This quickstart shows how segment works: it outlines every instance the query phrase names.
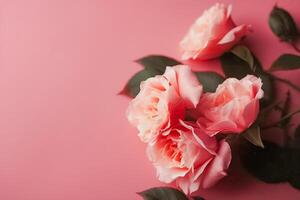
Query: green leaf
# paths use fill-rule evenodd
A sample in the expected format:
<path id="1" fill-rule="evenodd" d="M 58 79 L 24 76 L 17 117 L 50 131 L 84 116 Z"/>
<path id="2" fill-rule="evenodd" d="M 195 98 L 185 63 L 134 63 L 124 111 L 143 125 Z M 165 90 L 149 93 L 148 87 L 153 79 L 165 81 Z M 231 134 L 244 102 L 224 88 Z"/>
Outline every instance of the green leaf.
<path id="1" fill-rule="evenodd" d="M 253 145 L 248 142 L 242 146 L 243 149 L 240 149 L 240 159 L 243 166 L 250 174 L 262 181 L 268 183 L 273 183 L 286 182 L 289 178 L 289 171 L 292 166 L 289 166 L 289 156 L 287 149 L 282 148 L 275 144 L 270 142 L 263 141 L 265 148 L 261 148 Z"/>
<path id="2" fill-rule="evenodd" d="M 295 131 L 295 136 L 294 140 L 290 141 L 287 146 L 281 147 L 275 144 L 270 142 L 264 141 L 265 148 L 263 149 L 253 145 L 248 142 L 244 143 L 239 151 L 240 157 L 241 162 L 244 168 L 252 175 L 262 181 L 267 183 L 271 183 L 288 182 L 295 188 L 300 190 L 300 124 Z"/>
<path id="3" fill-rule="evenodd" d="M 164 73 L 167 66 L 173 66 L 181 64 L 180 62 L 172 58 L 166 56 L 158 55 L 151 55 L 144 57 L 137 60 L 135 61 L 140 64 L 146 69 L 150 69 L 158 72 L 158 74 L 162 74 Z"/>
<path id="4" fill-rule="evenodd" d="M 278 58 L 273 63 L 270 69 L 270 71 L 290 70 L 300 69 L 300 56 L 295 55 L 291 54 L 283 54 Z"/>
<path id="5" fill-rule="evenodd" d="M 145 80 L 156 75 L 160 75 L 164 73 L 167 66 L 172 66 L 176 65 L 181 64 L 181 63 L 172 58 L 160 55 L 150 55 L 136 60 L 137 63 L 141 64 L 144 68 L 145 69 L 137 73 L 130 79 L 122 90 L 119 94 L 131 97 L 134 97 L 139 93 L 140 89 L 140 83 Z"/>
<path id="6" fill-rule="evenodd" d="M 296 40 L 299 35 L 296 25 L 291 15 L 285 10 L 276 6 L 275 6 L 270 14 L 269 19 L 269 25 L 273 33 L 277 36 L 282 40 L 288 42 L 292 42 L 292 41 Z"/>
<path id="7" fill-rule="evenodd" d="M 203 88 L 205 92 L 215 92 L 218 85 L 222 83 L 224 81 L 224 77 L 214 72 L 195 72 L 196 75 L 199 81 L 203 86 Z"/>
<path id="8" fill-rule="evenodd" d="M 241 59 L 233 54 L 233 53 L 228 52 L 224 54 L 220 57 L 221 61 L 222 68 L 226 77 L 233 77 L 239 79 L 243 78 L 244 77 L 248 74 L 252 74 L 254 73 L 246 62 Z"/>
<path id="9" fill-rule="evenodd" d="M 263 148 L 264 148 L 263 141 L 262 143 L 260 132 L 260 127 L 256 125 L 254 125 L 252 126 L 245 131 L 242 135 L 245 139 L 246 139 L 251 143 L 256 146 Z"/>
<path id="10" fill-rule="evenodd" d="M 140 89 L 140 83 L 145 80 L 158 74 L 157 73 L 157 72 L 150 70 L 146 70 L 146 69 L 137 73 L 130 79 L 122 90 L 119 94 L 124 95 L 130 97 L 134 97 L 139 93 Z"/>
<path id="11" fill-rule="evenodd" d="M 238 57 L 247 63 L 248 63 L 249 66 L 254 72 L 256 70 L 253 70 L 255 68 L 254 63 L 254 59 L 251 52 L 250 51 L 247 47 L 242 45 L 237 45 L 239 46 L 235 46 L 231 51 L 234 55 Z"/>
<path id="12" fill-rule="evenodd" d="M 188 199 L 184 193 L 174 188 L 166 187 L 154 187 L 156 188 L 152 188 L 139 193 L 138 194 L 142 196 L 144 200 L 188 200 Z"/>

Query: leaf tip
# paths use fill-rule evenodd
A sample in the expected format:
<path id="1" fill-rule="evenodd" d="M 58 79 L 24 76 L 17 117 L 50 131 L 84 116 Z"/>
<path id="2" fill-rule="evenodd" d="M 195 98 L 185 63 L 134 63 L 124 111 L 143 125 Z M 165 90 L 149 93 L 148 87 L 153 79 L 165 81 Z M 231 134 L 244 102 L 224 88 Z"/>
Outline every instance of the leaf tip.
<path id="1" fill-rule="evenodd" d="M 125 87 L 115 95 L 122 96 L 124 96 L 130 98 L 130 96 L 128 92 L 128 89 Z"/>

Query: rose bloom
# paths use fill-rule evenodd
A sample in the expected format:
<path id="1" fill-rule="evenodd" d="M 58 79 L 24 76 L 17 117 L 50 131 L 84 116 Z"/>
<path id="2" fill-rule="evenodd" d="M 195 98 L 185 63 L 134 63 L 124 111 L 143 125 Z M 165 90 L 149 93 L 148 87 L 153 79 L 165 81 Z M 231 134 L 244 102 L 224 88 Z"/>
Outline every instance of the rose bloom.
<path id="1" fill-rule="evenodd" d="M 198 105 L 197 110 L 198 118 L 197 122 L 200 127 L 203 128 L 208 135 L 212 136 L 220 132 L 223 133 L 233 133 L 238 134 L 249 128 L 256 119 L 259 112 L 259 101 L 263 96 L 262 84 L 261 79 L 256 77 L 252 75 L 248 75 L 240 80 L 234 78 L 230 78 L 226 79 L 223 83 L 218 86 L 215 93 L 207 93 L 203 95 Z"/>
<path id="2" fill-rule="evenodd" d="M 160 135 L 155 144 L 149 144 L 147 148 L 147 154 L 150 160 L 151 160 L 157 171 L 157 175 L 160 181 L 167 183 L 175 181 L 178 186 L 187 194 L 197 191 L 199 187 L 204 188 L 208 188 L 212 186 L 225 176 L 226 176 L 226 171 L 231 161 L 231 150 L 229 144 L 223 140 L 219 143 L 215 137 L 210 137 L 201 131 L 195 125 L 181 122 L 181 124 L 173 128 L 169 133 Z"/>
<path id="3" fill-rule="evenodd" d="M 183 119 L 185 114 L 185 109 L 196 108 L 202 93 L 202 87 L 194 74 L 188 66 L 182 65 L 171 67 L 167 67 L 165 73 L 148 79 L 140 84 L 140 93 L 130 102 L 127 112 L 128 119 L 139 131 L 139 137 L 144 142 L 153 142 L 159 133 L 167 130 L 174 124 L 178 123 L 178 119 Z"/>
<path id="4" fill-rule="evenodd" d="M 250 31 L 250 25 L 244 25 L 236 26 L 233 21 L 231 17 L 231 13 L 232 7 L 217 3 L 209 9 L 204 12 L 196 21 L 190 28 L 188 32 L 182 41 L 181 40 L 180 46 L 182 53 L 182 60 L 194 59 L 205 60 L 215 58 L 220 56 L 231 48 L 244 36 Z"/>

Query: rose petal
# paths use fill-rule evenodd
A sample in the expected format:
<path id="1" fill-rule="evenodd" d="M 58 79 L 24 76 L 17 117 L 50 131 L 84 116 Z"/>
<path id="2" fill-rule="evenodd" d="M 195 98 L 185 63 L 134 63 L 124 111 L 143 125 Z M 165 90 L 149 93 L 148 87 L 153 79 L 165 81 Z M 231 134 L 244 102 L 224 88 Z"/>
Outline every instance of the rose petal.
<path id="1" fill-rule="evenodd" d="M 222 178 L 226 176 L 226 172 L 225 172 L 228 168 L 232 158 L 231 155 L 231 150 L 229 144 L 224 140 L 222 140 L 220 144 L 220 148 L 218 152 L 218 154 L 205 170 L 203 178 L 201 180 L 201 187 L 206 188 L 212 187 L 214 185 Z"/>

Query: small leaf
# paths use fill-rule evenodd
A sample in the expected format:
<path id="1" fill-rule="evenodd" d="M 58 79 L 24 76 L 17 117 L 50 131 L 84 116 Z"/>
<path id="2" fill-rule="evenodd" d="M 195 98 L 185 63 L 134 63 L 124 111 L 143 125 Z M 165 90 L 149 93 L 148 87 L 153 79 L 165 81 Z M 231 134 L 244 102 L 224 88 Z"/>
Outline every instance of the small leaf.
<path id="1" fill-rule="evenodd" d="M 224 54 L 223 54 L 220 59 L 221 59 L 222 68 L 226 77 L 234 77 L 238 79 L 240 79 L 244 77 L 249 74 L 253 74 L 253 72 L 247 63 L 233 54 L 233 53 L 228 52 Z"/>
<path id="2" fill-rule="evenodd" d="M 144 200 L 188 200 L 188 199 L 184 193 L 174 188 L 166 187 L 154 187 L 156 188 L 152 188 L 139 193 L 138 194 L 142 196 Z"/>
<path id="3" fill-rule="evenodd" d="M 273 63 L 270 69 L 270 71 L 290 70 L 300 69 L 300 56 L 295 55 L 291 54 L 283 54 L 278 58 Z"/>
<path id="4" fill-rule="evenodd" d="M 254 69 L 254 63 L 254 59 L 251 52 L 250 51 L 247 47 L 242 45 L 237 45 L 239 46 L 235 46 L 231 51 L 232 53 L 247 63 L 248 63 L 249 67 L 252 69 Z M 254 71 L 256 70 L 252 70 Z"/>
<path id="5" fill-rule="evenodd" d="M 263 141 L 262 143 L 260 132 L 260 127 L 256 125 L 254 125 L 252 126 L 243 133 L 242 136 L 246 139 L 251 143 L 256 146 L 263 148 L 264 148 Z"/>
<path id="6" fill-rule="evenodd" d="M 126 85 L 123 89 L 119 94 L 124 95 L 131 97 L 134 97 L 139 93 L 140 89 L 140 83 L 145 80 L 156 75 L 160 75 L 164 73 L 167 66 L 172 66 L 176 65 L 181 64 L 181 63 L 172 58 L 164 56 L 158 55 L 150 55 L 136 60 L 137 63 L 141 64 L 144 68 L 145 69 L 137 73 L 128 81 Z"/>
<path id="7" fill-rule="evenodd" d="M 222 83 L 224 80 L 224 78 L 220 75 L 214 72 L 195 72 L 196 75 L 199 81 L 203 86 L 204 91 L 207 92 L 215 92 L 218 85 Z"/>
<path id="8" fill-rule="evenodd" d="M 145 69 L 135 74 L 127 83 L 123 89 L 119 94 L 131 97 L 134 97 L 139 93 L 140 89 L 140 83 L 145 80 L 158 74 L 157 73 L 157 72 L 151 70 L 147 70 Z"/>
<path id="9" fill-rule="evenodd" d="M 276 6 L 275 6 L 272 11 L 269 17 L 269 25 L 273 33 L 277 36 L 282 40 L 288 42 L 292 42 L 297 39 L 297 38 L 299 34 L 295 23 L 291 15 L 285 10 Z"/>
<path id="10" fill-rule="evenodd" d="M 143 68 L 154 70 L 158 72 L 159 74 L 163 74 L 164 73 L 167 66 L 173 66 L 181 64 L 180 62 L 172 58 L 166 56 L 158 55 L 150 55 L 145 57 L 144 57 L 137 60 L 135 61 L 140 64 L 145 67 Z"/>
<path id="11" fill-rule="evenodd" d="M 286 182 L 289 177 L 289 170 L 291 166 L 289 166 L 289 160 L 288 151 L 271 142 L 263 141 L 265 148 L 261 148 L 253 145 L 248 142 L 241 147 L 244 149 L 240 149 L 240 156 L 241 162 L 244 168 L 252 175 L 262 181 L 268 183 L 273 183 Z"/>

